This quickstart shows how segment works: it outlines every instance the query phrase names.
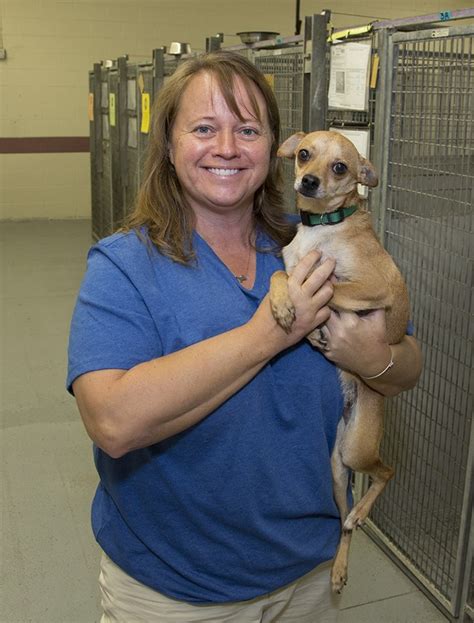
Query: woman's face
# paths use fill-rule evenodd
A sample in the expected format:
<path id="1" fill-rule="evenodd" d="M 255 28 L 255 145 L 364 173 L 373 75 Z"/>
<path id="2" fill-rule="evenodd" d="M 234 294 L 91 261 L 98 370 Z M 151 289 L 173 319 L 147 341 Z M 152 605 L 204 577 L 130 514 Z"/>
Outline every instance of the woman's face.
<path id="1" fill-rule="evenodd" d="M 209 211 L 221 214 L 252 209 L 255 192 L 264 182 L 268 173 L 272 140 L 264 98 L 256 87 L 251 87 L 261 112 L 262 123 L 255 118 L 245 86 L 239 78 L 235 78 L 235 96 L 243 122 L 230 110 L 212 74 L 202 72 L 193 77 L 183 93 L 171 134 L 170 157 L 186 198 L 197 216 Z"/>

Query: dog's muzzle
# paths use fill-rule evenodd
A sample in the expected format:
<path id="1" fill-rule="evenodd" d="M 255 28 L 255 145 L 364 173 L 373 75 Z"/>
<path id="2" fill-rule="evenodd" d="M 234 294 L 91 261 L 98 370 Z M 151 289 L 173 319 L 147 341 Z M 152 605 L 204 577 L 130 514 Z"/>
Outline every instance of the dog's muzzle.
<path id="1" fill-rule="evenodd" d="M 320 184 L 320 180 L 318 177 L 308 174 L 307 174 L 302 177 L 298 190 L 299 193 L 305 196 L 311 197 L 315 196 Z"/>

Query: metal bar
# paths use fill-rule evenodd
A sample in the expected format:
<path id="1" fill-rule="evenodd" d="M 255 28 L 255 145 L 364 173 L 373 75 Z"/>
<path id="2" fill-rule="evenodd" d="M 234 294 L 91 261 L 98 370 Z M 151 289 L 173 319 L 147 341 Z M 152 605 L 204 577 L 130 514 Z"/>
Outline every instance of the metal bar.
<path id="1" fill-rule="evenodd" d="M 219 35 L 214 35 L 216 36 L 211 36 L 206 38 L 206 52 L 212 52 L 221 49 L 222 37 Z"/>
<path id="2" fill-rule="evenodd" d="M 154 49 L 152 53 L 153 59 L 153 100 L 164 83 L 165 69 L 164 59 L 165 49 L 162 47 Z"/>
<path id="3" fill-rule="evenodd" d="M 420 26 L 424 24 L 431 23 L 441 22 L 445 23 L 449 21 L 474 17 L 474 8 L 469 8 L 465 9 L 458 9 L 423 15 L 414 17 L 402 18 L 391 20 L 386 20 L 376 21 L 372 23 L 372 29 L 393 28 L 416 26 Z"/>
<path id="4" fill-rule="evenodd" d="M 128 156 L 127 152 L 128 138 L 127 90 L 127 56 L 118 57 L 118 111 L 119 133 L 119 153 L 120 175 L 122 194 L 122 206 L 123 210 L 122 219 L 125 215 L 126 197 L 126 188 L 128 184 Z"/>
<path id="5" fill-rule="evenodd" d="M 376 90 L 376 103 L 374 126 L 374 142 L 370 158 L 379 173 L 379 184 L 370 194 L 370 206 L 374 227 L 379 234 L 381 240 L 383 240 L 383 230 L 381 230 L 382 216 L 384 209 L 383 197 L 386 192 L 385 186 L 386 178 L 382 174 L 386 165 L 385 161 L 388 157 L 388 151 L 386 148 L 385 133 L 387 129 L 385 120 L 390 104 L 390 99 L 387 103 L 387 96 L 392 91 L 388 87 L 387 82 L 390 78 L 388 59 L 389 42 L 388 44 L 389 33 L 385 29 L 378 34 L 377 52 L 379 57 L 379 69 Z"/>
<path id="6" fill-rule="evenodd" d="M 379 237 L 383 244 L 385 244 L 385 221 L 389 203 L 388 194 L 389 162 L 391 150 L 390 136 L 391 136 L 393 85 L 395 68 L 394 63 L 394 46 L 388 43 L 388 39 L 385 39 L 384 60 L 382 73 L 385 73 L 386 77 L 384 82 L 385 96 L 385 108 L 380 112 L 382 119 L 380 131 L 382 142 L 381 152 L 382 154 L 380 176 L 381 182 L 380 195 L 380 206 L 378 226 Z"/>
<path id="7" fill-rule="evenodd" d="M 311 39 L 312 29 L 312 18 L 306 16 L 304 19 L 304 31 L 303 54 L 304 63 L 303 64 L 303 90 L 302 113 L 302 130 L 306 133 L 310 131 L 310 113 L 311 91 L 311 49 L 312 43 Z"/>
<path id="8" fill-rule="evenodd" d="M 454 21 L 474 17 L 474 8 L 447 11 L 415 17 L 401 18 L 393 20 L 381 20 L 370 23 L 371 31 L 377 31 L 385 29 L 390 29 L 414 27 L 421 26 L 425 24 L 434 24 L 435 26 L 440 23 L 446 26 L 449 24 L 450 32 L 453 27 L 452 24 Z M 346 29 L 335 31 L 331 35 L 333 39 L 341 38 L 350 39 L 351 37 L 346 34 L 350 29 Z M 411 32 L 402 34 L 426 37 L 426 31 L 415 30 Z M 359 34 L 356 39 L 360 38 Z"/>
<path id="9" fill-rule="evenodd" d="M 232 46 L 226 46 L 225 50 L 235 51 L 239 51 L 247 49 L 255 49 L 255 50 L 267 48 L 276 48 L 285 46 L 289 46 L 303 42 L 304 36 L 302 35 L 293 35 L 295 36 L 282 37 L 278 37 L 274 39 L 270 39 L 249 44 L 239 44 Z"/>
<path id="10" fill-rule="evenodd" d="M 309 114 L 309 131 L 322 130 L 327 129 L 328 89 L 327 62 L 328 43 L 327 40 L 328 30 L 328 26 L 330 19 L 330 11 L 326 11 L 317 15 L 313 15 L 311 27 L 311 68 L 310 91 Z"/>
<path id="11" fill-rule="evenodd" d="M 464 491 L 462 512 L 456 560 L 456 570 L 455 570 L 453 603 L 455 616 L 459 616 L 466 605 L 473 561 L 474 545 L 474 526 L 472 522 L 474 495 L 473 489 L 474 477 L 474 427 L 471 422 L 471 430 L 468 461 L 464 486 Z"/>
<path id="12" fill-rule="evenodd" d="M 94 82 L 94 100 L 93 104 L 94 112 L 94 122 L 93 126 L 94 130 L 93 143 L 94 155 L 98 173 L 102 173 L 103 169 L 102 144 L 102 120 L 101 99 L 102 95 L 101 86 L 102 81 L 101 76 L 101 64 L 96 62 L 93 66 Z"/>
<path id="13" fill-rule="evenodd" d="M 432 32 L 421 29 L 421 30 L 393 32 L 393 41 L 397 43 L 403 41 L 403 42 L 415 40 L 431 41 L 433 39 L 439 37 L 432 37 Z M 439 35 L 445 37 L 468 36 L 472 35 L 473 28 L 471 24 L 461 25 L 457 24 L 455 25 L 451 25 L 443 31 L 444 30 L 435 30 Z"/>

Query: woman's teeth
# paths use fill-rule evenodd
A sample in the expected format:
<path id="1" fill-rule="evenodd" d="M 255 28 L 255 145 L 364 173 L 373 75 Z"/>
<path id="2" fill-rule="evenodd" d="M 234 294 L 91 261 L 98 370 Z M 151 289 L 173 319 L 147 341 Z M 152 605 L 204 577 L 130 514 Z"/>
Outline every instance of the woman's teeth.
<path id="1" fill-rule="evenodd" d="M 230 169 L 212 168 L 207 169 L 212 173 L 221 176 L 229 176 L 237 174 L 239 171 L 239 169 Z"/>

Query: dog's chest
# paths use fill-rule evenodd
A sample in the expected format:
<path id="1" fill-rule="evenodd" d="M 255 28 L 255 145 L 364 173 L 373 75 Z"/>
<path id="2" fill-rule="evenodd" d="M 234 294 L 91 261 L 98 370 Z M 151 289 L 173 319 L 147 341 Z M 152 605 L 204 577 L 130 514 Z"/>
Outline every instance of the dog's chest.
<path id="1" fill-rule="evenodd" d="M 346 278 L 351 271 L 354 261 L 353 252 L 348 246 L 341 244 L 338 228 L 342 225 L 335 226 L 331 225 L 326 226 L 322 225 L 312 227 L 299 225 L 297 233 L 295 237 L 290 244 L 283 249 L 283 256 L 287 272 L 291 272 L 300 259 L 312 250 L 316 249 L 322 253 L 321 262 L 328 258 L 332 258 L 336 259 L 337 265 L 337 276 L 340 278 Z"/>

